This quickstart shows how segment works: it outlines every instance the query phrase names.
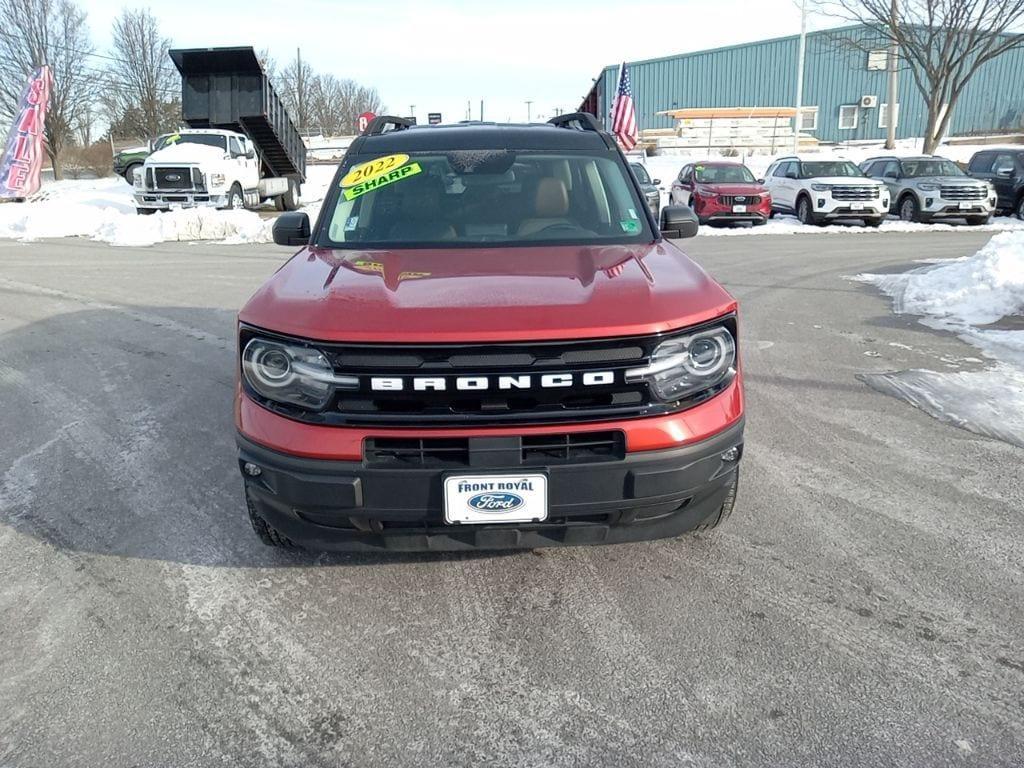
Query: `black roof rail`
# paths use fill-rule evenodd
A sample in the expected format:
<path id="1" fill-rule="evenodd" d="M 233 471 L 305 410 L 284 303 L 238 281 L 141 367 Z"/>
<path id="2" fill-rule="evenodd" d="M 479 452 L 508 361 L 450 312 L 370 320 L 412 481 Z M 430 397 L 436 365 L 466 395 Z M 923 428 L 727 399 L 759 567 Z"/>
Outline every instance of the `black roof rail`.
<path id="1" fill-rule="evenodd" d="M 374 118 L 368 125 L 362 135 L 367 136 L 380 135 L 389 131 L 389 125 L 391 130 L 395 131 L 408 129 L 416 125 L 415 121 L 405 118 L 388 115 L 382 115 Z"/>
<path id="2" fill-rule="evenodd" d="M 557 127 L 570 128 L 578 130 L 588 130 L 597 132 L 601 132 L 601 128 L 592 114 L 584 112 L 576 112 L 554 116 L 547 122 Z"/>

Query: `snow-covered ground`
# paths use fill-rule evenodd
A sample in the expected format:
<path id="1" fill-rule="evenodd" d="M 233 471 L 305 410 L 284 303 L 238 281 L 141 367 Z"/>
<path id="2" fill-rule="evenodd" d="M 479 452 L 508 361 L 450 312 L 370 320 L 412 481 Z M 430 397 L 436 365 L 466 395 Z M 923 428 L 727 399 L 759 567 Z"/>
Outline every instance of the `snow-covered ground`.
<path id="1" fill-rule="evenodd" d="M 983 371 L 952 373 L 918 370 L 866 375 L 862 378 L 871 386 L 904 399 L 941 420 L 1024 447 L 1024 324 L 1013 322 L 1009 328 L 985 328 L 1007 318 L 1024 317 L 1024 231 L 997 234 L 973 256 L 930 265 L 902 274 L 859 274 L 853 279 L 875 285 L 892 298 L 895 313 L 919 315 L 926 326 L 954 332 L 995 362 Z"/>
<path id="2" fill-rule="evenodd" d="M 214 240 L 227 243 L 270 242 L 272 221 L 252 211 L 232 211 L 203 208 L 183 209 L 143 216 L 137 214 L 130 186 L 118 176 L 95 180 L 69 180 L 49 183 L 25 203 L 6 203 L 0 206 L 0 238 L 31 241 L 40 239 L 79 236 L 123 246 L 141 246 L 170 241 Z M 302 208 L 315 216 L 335 170 L 335 165 L 310 165 L 307 170 L 307 180 L 302 189 Z"/>

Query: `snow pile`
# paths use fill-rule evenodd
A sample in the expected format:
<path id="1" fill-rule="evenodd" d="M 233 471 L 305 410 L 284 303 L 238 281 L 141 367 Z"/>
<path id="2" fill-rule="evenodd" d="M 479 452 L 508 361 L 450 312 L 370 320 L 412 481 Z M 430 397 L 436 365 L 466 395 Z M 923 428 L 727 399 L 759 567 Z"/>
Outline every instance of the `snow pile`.
<path id="1" fill-rule="evenodd" d="M 855 220 L 845 220 L 822 227 L 802 225 L 794 216 L 778 215 L 763 225 L 755 227 L 748 225 L 716 226 L 706 225 L 699 227 L 699 236 L 721 237 L 727 236 L 776 235 L 814 235 L 900 233 L 945 231 L 984 232 L 1013 232 L 1024 233 L 1024 221 L 1008 217 L 996 217 L 990 224 L 970 226 L 963 224 L 905 222 L 893 217 L 886 219 L 880 227 L 868 227 Z"/>
<path id="2" fill-rule="evenodd" d="M 998 362 L 985 371 L 951 373 L 916 370 L 861 376 L 871 387 L 902 398 L 939 419 L 976 432 L 1004 440 L 1024 447 L 1024 330 L 980 328 L 1014 316 L 1024 316 L 1024 232 L 1009 232 L 997 235 L 973 256 L 928 266 L 898 275 L 860 274 L 853 279 L 875 285 L 892 298 L 895 313 L 922 315 L 921 322 L 930 327 L 955 332 L 965 341 L 981 349 L 985 356 Z"/>
<path id="3" fill-rule="evenodd" d="M 145 246 L 161 242 L 211 240 L 231 244 L 271 242 L 273 220 L 264 218 L 252 211 L 201 208 L 183 209 L 143 216 L 137 214 L 131 187 L 118 177 L 102 179 L 52 182 L 46 185 L 27 202 L 0 204 L 0 239 L 31 241 L 47 238 L 85 237 L 119 246 Z M 303 210 L 314 219 L 336 169 L 335 165 L 310 166 L 302 192 Z M 186 149 L 212 150 L 217 155 L 214 148 L 193 145 Z M 180 146 L 161 150 L 160 154 L 181 150 Z"/>

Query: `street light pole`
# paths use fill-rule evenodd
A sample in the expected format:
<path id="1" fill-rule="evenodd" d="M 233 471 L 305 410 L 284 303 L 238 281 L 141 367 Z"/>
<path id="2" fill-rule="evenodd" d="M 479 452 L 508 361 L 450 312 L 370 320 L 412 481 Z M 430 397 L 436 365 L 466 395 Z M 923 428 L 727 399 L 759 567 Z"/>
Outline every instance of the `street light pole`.
<path id="1" fill-rule="evenodd" d="M 793 152 L 797 153 L 799 149 L 799 136 L 802 119 L 801 114 L 802 109 L 806 45 L 807 5 L 807 0 L 801 0 L 801 28 L 799 44 L 796 90 L 796 106 L 795 123 L 793 135 Z"/>
<path id="2" fill-rule="evenodd" d="M 527 123 L 531 122 L 532 117 L 532 113 L 531 106 L 533 102 L 531 100 L 527 100 L 525 103 L 527 107 Z"/>
<path id="3" fill-rule="evenodd" d="M 897 120 L 898 120 L 898 73 L 897 69 L 899 50 L 896 40 L 896 35 L 898 23 L 898 0 L 891 0 L 890 33 L 891 37 L 888 55 L 888 93 L 886 110 L 887 130 L 886 149 L 891 150 L 895 149 Z"/>

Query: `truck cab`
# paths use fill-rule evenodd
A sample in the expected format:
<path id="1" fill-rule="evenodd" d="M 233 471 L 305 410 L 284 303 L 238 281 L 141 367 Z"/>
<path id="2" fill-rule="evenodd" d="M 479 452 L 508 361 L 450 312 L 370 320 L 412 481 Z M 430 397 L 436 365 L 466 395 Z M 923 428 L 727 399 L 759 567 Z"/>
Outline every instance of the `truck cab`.
<path id="1" fill-rule="evenodd" d="M 262 198 L 259 162 L 255 149 L 247 137 L 235 132 L 216 129 L 189 129 L 161 137 L 156 144 L 154 151 L 134 174 L 133 181 L 136 204 L 141 213 L 180 207 L 206 206 L 230 209 L 257 206 Z"/>

